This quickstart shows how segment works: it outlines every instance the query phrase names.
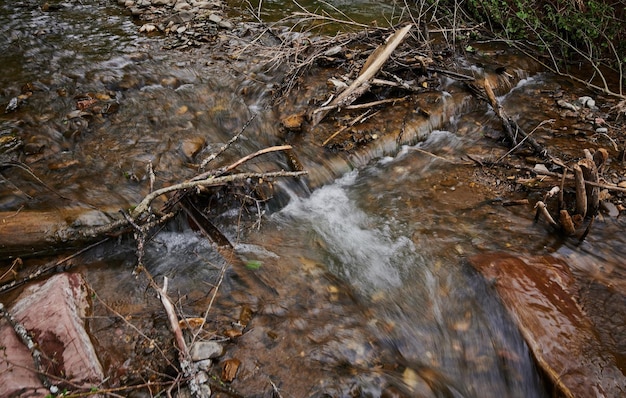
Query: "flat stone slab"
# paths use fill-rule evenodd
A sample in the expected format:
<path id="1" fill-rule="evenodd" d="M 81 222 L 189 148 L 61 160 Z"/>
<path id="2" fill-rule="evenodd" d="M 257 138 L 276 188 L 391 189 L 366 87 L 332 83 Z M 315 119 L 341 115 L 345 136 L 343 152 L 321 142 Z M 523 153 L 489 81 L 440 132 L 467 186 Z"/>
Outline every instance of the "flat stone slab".
<path id="1" fill-rule="evenodd" d="M 29 332 L 43 354 L 43 364 L 45 373 L 70 381 L 73 385 L 88 387 L 99 384 L 104 378 L 102 369 L 90 339 L 84 327 L 84 318 L 89 307 L 87 285 L 80 274 L 72 273 L 65 273 L 52 276 L 46 281 L 26 288 L 9 311 L 17 322 L 21 323 Z M 30 352 L 17 336 L 13 329 L 5 319 L 0 319 L 0 343 L 5 349 L 0 357 L 0 396 L 45 396 L 47 392 L 34 370 L 34 363 Z M 51 383 L 63 385 L 50 376 Z"/>
<path id="2" fill-rule="evenodd" d="M 576 281 L 565 262 L 552 256 L 541 256 L 529 258 L 521 258 L 502 253 L 493 253 L 472 257 L 469 263 L 493 284 L 504 305 L 512 316 L 533 353 L 538 364 L 550 378 L 560 393 L 567 397 L 619 397 L 626 396 L 626 377 L 615 358 L 621 354 L 610 351 L 598 338 L 599 334 L 587 315 L 578 303 Z M 601 307 L 596 311 L 604 311 Z"/>

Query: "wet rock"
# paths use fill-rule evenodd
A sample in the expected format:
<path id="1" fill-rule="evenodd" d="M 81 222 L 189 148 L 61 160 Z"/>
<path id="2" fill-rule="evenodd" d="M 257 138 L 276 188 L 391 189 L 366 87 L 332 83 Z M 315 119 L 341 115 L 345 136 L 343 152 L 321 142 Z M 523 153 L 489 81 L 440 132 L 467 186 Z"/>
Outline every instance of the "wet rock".
<path id="1" fill-rule="evenodd" d="M 26 327 L 44 355 L 44 370 L 47 374 L 59 377 L 63 380 L 70 380 L 75 386 L 89 386 L 100 383 L 104 377 L 102 369 L 88 335 L 85 330 L 83 321 L 89 307 L 87 299 L 88 289 L 82 277 L 78 274 L 60 274 L 52 277 L 45 282 L 27 288 L 20 296 L 11 311 L 15 319 Z M 25 389 L 32 388 L 45 394 L 42 384 L 32 370 L 34 366 L 30 352 L 16 336 L 14 330 L 3 319 L 0 324 L 0 344 L 6 348 L 0 359 L 0 396 L 11 396 Z"/>
<path id="2" fill-rule="evenodd" d="M 602 201 L 601 200 L 600 205 L 601 210 L 607 214 L 611 217 L 618 217 L 620 212 L 619 211 L 616 205 L 608 201 Z"/>
<path id="3" fill-rule="evenodd" d="M 150 33 L 156 31 L 157 31 L 157 27 L 153 24 L 149 23 L 142 25 L 140 29 L 138 30 L 142 33 Z"/>
<path id="4" fill-rule="evenodd" d="M 183 11 L 169 17 L 164 20 L 164 22 L 166 25 L 171 23 L 175 24 L 179 24 L 188 22 L 192 20 L 193 20 L 194 16 L 193 12 Z"/>
<path id="5" fill-rule="evenodd" d="M 474 256 L 470 261 L 471 265 L 487 279 L 492 281 L 503 303 L 516 323 L 534 355 L 539 366 L 551 380 L 561 395 L 568 397 L 579 397 L 602 396 L 611 397 L 624 396 L 626 392 L 626 377 L 618 366 L 614 353 L 598 337 L 598 330 L 576 300 L 576 282 L 565 262 L 550 256 L 546 256 L 524 259 L 501 253 Z M 603 308 L 596 308 L 600 313 Z"/>
<path id="6" fill-rule="evenodd" d="M 582 96 L 584 97 L 580 97 L 577 102 L 581 105 L 580 106 L 592 109 L 596 109 L 596 105 L 595 100 L 588 96 Z"/>
<path id="7" fill-rule="evenodd" d="M 205 140 L 201 137 L 191 137 L 183 141 L 181 145 L 181 149 L 185 156 L 190 159 L 194 157 L 203 148 L 205 144 Z"/>
<path id="8" fill-rule="evenodd" d="M 192 9 L 192 6 L 189 4 L 183 1 L 182 2 L 178 2 L 174 7 L 175 12 L 190 10 Z"/>
<path id="9" fill-rule="evenodd" d="M 222 345 L 216 342 L 208 341 L 194 343 L 190 350 L 190 355 L 192 360 L 197 362 L 198 361 L 220 357 L 223 353 L 223 349 Z"/>
<path id="10" fill-rule="evenodd" d="M 557 105 L 562 108 L 565 109 L 570 110 L 574 112 L 578 112 L 579 108 L 579 107 L 568 102 L 564 100 L 561 99 L 557 101 Z"/>
<path id="11" fill-rule="evenodd" d="M 14 111 L 18 108 L 19 102 L 17 97 L 13 97 L 9 102 L 5 109 L 5 113 L 9 113 Z"/>

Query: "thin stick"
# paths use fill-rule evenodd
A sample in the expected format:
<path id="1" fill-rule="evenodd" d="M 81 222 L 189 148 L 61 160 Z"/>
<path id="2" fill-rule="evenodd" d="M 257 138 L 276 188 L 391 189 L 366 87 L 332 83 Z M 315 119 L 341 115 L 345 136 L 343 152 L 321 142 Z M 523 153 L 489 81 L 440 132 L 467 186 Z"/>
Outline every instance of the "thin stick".
<path id="1" fill-rule="evenodd" d="M 257 116 L 256 112 L 246 121 L 238 133 L 233 136 L 227 143 L 220 147 L 218 151 L 212 154 L 202 161 L 200 168 L 201 169 L 205 168 L 208 164 L 216 158 L 232 145 L 236 141 L 237 141 L 250 124 Z"/>
<path id="2" fill-rule="evenodd" d="M 208 177 L 213 176 L 218 176 L 226 173 L 236 168 L 242 164 L 250 160 L 255 157 L 271 152 L 289 150 L 293 147 L 289 145 L 283 145 L 281 146 L 276 146 L 262 149 L 252 154 L 247 155 L 234 163 L 222 169 L 216 171 L 212 170 L 206 172 L 198 175 L 191 179 L 191 181 L 202 180 Z"/>
<path id="3" fill-rule="evenodd" d="M 334 133 L 323 142 L 322 145 L 323 146 L 327 145 L 331 140 L 341 133 L 357 123 L 358 123 L 367 116 L 370 111 L 371 110 L 367 110 L 367 111 L 353 119 L 350 124 L 341 128 Z"/>

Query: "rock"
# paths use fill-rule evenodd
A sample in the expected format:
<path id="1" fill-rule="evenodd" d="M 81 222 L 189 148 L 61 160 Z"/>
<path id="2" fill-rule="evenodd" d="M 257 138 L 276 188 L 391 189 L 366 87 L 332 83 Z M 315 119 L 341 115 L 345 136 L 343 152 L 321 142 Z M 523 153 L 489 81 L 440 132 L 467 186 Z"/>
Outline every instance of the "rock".
<path id="1" fill-rule="evenodd" d="M 193 20 L 194 16 L 195 15 L 191 12 L 187 11 L 182 11 L 170 17 L 167 18 L 162 22 L 166 25 L 171 24 L 169 23 L 179 24 L 188 22 Z"/>
<path id="2" fill-rule="evenodd" d="M 600 134 L 603 133 L 605 134 L 608 133 L 608 128 L 604 127 L 600 127 L 595 130 L 595 132 Z"/>
<path id="3" fill-rule="evenodd" d="M 183 1 L 184 2 L 178 2 L 174 7 L 174 11 L 178 12 L 183 11 L 191 10 L 192 8 L 193 7 L 189 4 Z"/>
<path id="4" fill-rule="evenodd" d="M 300 131 L 303 123 L 304 123 L 305 119 L 303 114 L 293 114 L 286 117 L 281 120 L 281 124 L 288 130 L 295 131 Z"/>
<path id="5" fill-rule="evenodd" d="M 602 201 L 601 200 L 600 205 L 601 210 L 607 214 L 611 217 L 618 217 L 620 212 L 619 211 L 616 205 L 608 201 Z"/>
<path id="6" fill-rule="evenodd" d="M 73 385 L 87 387 L 100 384 L 104 377 L 103 371 L 89 337 L 84 328 L 83 320 L 86 315 L 89 304 L 87 300 L 88 289 L 82 277 L 78 274 L 64 273 L 49 278 L 46 282 L 34 285 L 24 290 L 10 311 L 16 320 L 25 326 L 44 355 L 43 365 L 45 373 L 70 381 Z M 46 396 L 45 390 L 35 373 L 31 370 L 34 366 L 30 352 L 17 337 L 11 326 L 3 319 L 0 323 L 0 345 L 6 348 L 0 358 L 0 396 L 11 396 L 31 387 Z"/>
<path id="7" fill-rule="evenodd" d="M 148 23 L 143 25 L 142 25 L 139 30 L 142 33 L 149 33 L 153 32 L 157 30 L 157 28 L 154 24 Z"/>
<path id="8" fill-rule="evenodd" d="M 212 366 L 213 362 L 211 359 L 205 359 L 196 362 L 196 365 L 200 370 L 205 371 L 205 372 L 210 370 Z"/>
<path id="9" fill-rule="evenodd" d="M 200 361 L 220 357 L 223 353 L 223 348 L 221 344 L 215 342 L 209 341 L 203 341 L 194 343 L 190 350 L 190 356 L 193 361 Z"/>
<path id="10" fill-rule="evenodd" d="M 595 100 L 588 96 L 583 96 L 578 99 L 578 103 L 583 107 L 588 107 L 586 108 L 594 109 L 595 107 Z"/>
<path id="11" fill-rule="evenodd" d="M 231 23 L 227 21 L 223 20 L 223 18 L 216 14 L 212 13 L 208 16 L 209 21 L 210 21 L 216 24 L 220 27 L 227 29 L 232 29 L 233 27 L 232 23 Z"/>
<path id="12" fill-rule="evenodd" d="M 554 257 L 544 256 L 524 259 L 501 253 L 493 253 L 471 257 L 470 264 L 487 279 L 492 281 L 503 303 L 516 323 L 533 353 L 538 364 L 554 384 L 560 395 L 567 397 L 611 397 L 626 396 L 626 377 L 619 368 L 612 350 L 599 340 L 598 330 L 574 298 L 577 291 L 576 283 L 566 263 Z"/>
<path id="13" fill-rule="evenodd" d="M 181 145 L 181 149 L 185 156 L 190 159 L 194 157 L 204 146 L 205 142 L 204 138 L 200 137 L 191 137 L 183 141 Z"/>
<path id="14" fill-rule="evenodd" d="M 576 106 L 567 102 L 567 101 L 561 99 L 557 101 L 557 105 L 562 108 L 570 110 L 576 112 L 580 109 Z"/>

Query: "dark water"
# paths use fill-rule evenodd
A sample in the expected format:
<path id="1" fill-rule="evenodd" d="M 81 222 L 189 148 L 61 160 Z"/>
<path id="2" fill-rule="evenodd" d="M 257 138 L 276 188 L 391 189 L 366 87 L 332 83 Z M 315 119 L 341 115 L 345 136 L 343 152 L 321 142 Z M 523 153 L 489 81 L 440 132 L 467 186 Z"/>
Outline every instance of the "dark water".
<path id="1" fill-rule="evenodd" d="M 485 135 L 494 118 L 483 110 L 453 118 L 422 143 L 402 146 L 389 156 L 378 158 L 336 180 L 331 172 L 326 181 L 309 195 L 302 195 L 302 187 L 285 185 L 285 207 L 274 213 L 267 209 L 260 229 L 238 236 L 235 214 L 224 214 L 222 227 L 245 259 L 281 263 L 280 269 L 264 271 L 279 278 L 282 272 L 294 278 L 305 264 L 317 264 L 348 283 L 376 322 L 361 325 L 396 349 L 404 364 L 403 383 L 412 386 L 411 369 L 431 368 L 456 396 L 493 396 L 522 397 L 545 396 L 545 390 L 521 336 L 488 285 L 462 260 L 478 252 L 502 250 L 523 254 L 559 253 L 569 257 L 579 272 L 623 287 L 625 279 L 623 222 L 611 218 L 598 223 L 584 245 L 578 249 L 550 236 L 544 225 L 533 224 L 534 210 L 528 206 L 506 207 L 491 204 L 499 190 L 473 184 L 474 166 L 459 162 L 465 153 L 504 154 L 505 150 Z M 1 41 L 0 46 L 0 103 L 4 108 L 12 98 L 32 91 L 15 112 L 0 115 L 2 134 L 18 137 L 31 151 L 21 158 L 41 180 L 69 200 L 62 200 L 18 170 L 3 171 L 0 206 L 3 211 L 71 206 L 131 206 L 150 190 L 146 168 L 151 164 L 160 186 L 194 176 L 201 161 L 240 129 L 253 114 L 258 114 L 225 162 L 265 146 L 282 143 L 274 112 L 266 106 L 271 78 L 243 61 L 213 62 L 208 48 L 189 52 L 161 51 L 162 39 L 142 37 L 125 11 L 105 1 L 60 3 L 60 10 L 43 12 L 35 2 L 3 3 L 0 10 Z M 160 234 L 150 246 L 146 259 L 154 274 L 171 276 L 175 288 L 199 292 L 218 272 L 222 263 L 214 249 L 194 232 L 187 229 Z M 120 306 L 142 303 L 144 293 L 129 274 L 135 260 L 131 247 L 110 246 L 91 255 L 96 266 L 84 272 L 99 296 L 114 298 L 121 287 L 129 293 Z M 558 85 L 550 77 L 537 74 L 503 99 L 506 106 L 518 109 L 528 127 L 550 116 L 548 112 L 529 105 L 539 89 Z M 114 111 L 78 117 L 70 117 L 84 98 L 95 98 Z M 380 17 L 378 4 L 364 1 L 362 9 L 336 2 L 364 20 Z M 301 154 L 310 163 L 317 162 L 332 170 L 333 165 L 312 152 Z M 284 3 L 264 2 L 262 15 L 273 15 Z M 268 156 L 257 167 L 284 165 L 282 157 Z M 380 6 L 386 13 L 395 12 L 393 4 Z M 338 337 L 340 345 L 350 345 L 350 337 Z M 344 175 L 344 166 L 333 171 Z"/>

